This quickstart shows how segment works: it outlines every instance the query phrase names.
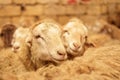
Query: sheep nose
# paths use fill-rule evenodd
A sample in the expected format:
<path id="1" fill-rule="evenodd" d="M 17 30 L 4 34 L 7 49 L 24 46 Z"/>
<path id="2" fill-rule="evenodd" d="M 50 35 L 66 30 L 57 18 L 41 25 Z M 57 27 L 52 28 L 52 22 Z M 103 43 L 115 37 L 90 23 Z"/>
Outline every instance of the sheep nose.
<path id="1" fill-rule="evenodd" d="M 73 43 L 73 45 L 76 49 L 80 48 L 80 45 L 77 43 Z"/>
<path id="2" fill-rule="evenodd" d="M 66 53 L 65 52 L 57 51 L 57 54 L 63 58 L 67 57 L 66 56 Z"/>
<path id="3" fill-rule="evenodd" d="M 13 52 L 17 53 L 18 49 L 21 47 L 18 46 L 13 46 L 12 49 Z"/>
<path id="4" fill-rule="evenodd" d="M 15 50 L 21 48 L 18 46 L 14 46 L 14 48 Z"/>
<path id="5" fill-rule="evenodd" d="M 67 59 L 67 53 L 64 51 L 58 50 L 54 53 L 56 54 L 51 54 L 51 57 L 56 60 L 59 61 L 63 61 Z"/>
<path id="6" fill-rule="evenodd" d="M 57 51 L 57 52 L 59 55 L 64 56 L 66 54 L 63 52 Z"/>

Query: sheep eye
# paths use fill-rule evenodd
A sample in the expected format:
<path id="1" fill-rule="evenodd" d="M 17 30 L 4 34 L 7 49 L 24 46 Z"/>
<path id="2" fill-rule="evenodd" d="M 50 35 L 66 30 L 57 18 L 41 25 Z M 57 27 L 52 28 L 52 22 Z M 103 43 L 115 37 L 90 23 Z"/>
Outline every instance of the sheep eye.
<path id="1" fill-rule="evenodd" d="M 3 33 L 2 34 L 1 32 L 0 37 L 3 37 Z"/>
<path id="2" fill-rule="evenodd" d="M 37 39 L 41 37 L 42 36 L 38 35 L 34 37 Z"/>
<path id="3" fill-rule="evenodd" d="M 39 39 L 40 38 L 44 40 L 44 38 L 42 36 L 38 35 L 34 37 L 37 39 Z"/>
<path id="4" fill-rule="evenodd" d="M 85 39 L 87 39 L 87 36 L 85 36 Z"/>
<path id="5" fill-rule="evenodd" d="M 85 36 L 85 37 L 86 42 L 88 37 L 86 36 Z"/>
<path id="6" fill-rule="evenodd" d="M 64 30 L 63 33 L 65 33 L 69 34 L 70 33 L 66 30 Z"/>
<path id="7" fill-rule="evenodd" d="M 69 31 L 66 30 L 63 31 L 64 33 Z"/>

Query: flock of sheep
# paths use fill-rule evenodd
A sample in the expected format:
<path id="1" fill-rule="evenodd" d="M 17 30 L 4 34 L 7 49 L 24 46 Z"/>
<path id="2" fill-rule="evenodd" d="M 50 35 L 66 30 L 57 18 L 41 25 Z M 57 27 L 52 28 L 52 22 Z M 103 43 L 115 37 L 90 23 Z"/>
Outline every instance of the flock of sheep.
<path id="1" fill-rule="evenodd" d="M 94 53 L 89 55 L 87 51 L 93 51 L 92 48 L 96 48 L 107 41 L 112 41 L 111 37 L 112 38 L 120 39 L 118 38 L 120 37 L 116 36 L 116 32 L 120 32 L 118 28 L 117 30 L 116 27 L 111 26 L 113 27 L 104 26 L 98 22 L 99 23 L 96 23 L 95 27 L 88 27 L 91 25 L 86 25 L 80 20 L 76 18 L 72 18 L 74 19 L 70 19 L 68 23 L 62 27 L 62 26 L 53 20 L 51 19 L 47 19 L 40 21 L 36 23 L 30 27 L 29 28 L 19 27 L 18 28 L 13 25 L 6 25 L 1 28 L 0 49 L 1 47 L 0 58 L 0 74 L 1 74 L 0 78 L 4 80 L 7 79 L 3 74 L 5 74 L 8 78 L 8 80 L 15 78 L 15 80 L 29 80 L 29 79 L 28 76 L 28 75 L 31 76 L 35 77 L 30 79 L 31 80 L 34 80 L 34 78 L 36 78 L 36 80 L 64 80 L 69 80 L 71 79 L 67 79 L 59 77 L 57 76 L 64 76 L 61 74 L 70 74 L 67 78 L 73 75 L 74 71 L 78 69 L 79 67 L 80 71 L 80 74 L 85 73 L 89 74 L 91 67 L 98 69 L 102 68 L 101 71 L 103 71 L 108 68 L 103 66 L 101 65 L 98 64 L 97 61 L 99 62 L 99 59 L 105 60 L 107 56 L 111 54 L 110 59 L 114 61 L 114 60 L 118 59 L 119 62 L 119 58 L 116 58 L 116 57 L 120 57 L 119 53 L 113 55 L 113 53 L 109 52 L 109 54 L 107 53 L 109 50 L 108 44 L 105 44 L 106 49 L 105 50 L 101 48 L 99 48 L 103 51 L 102 55 L 101 53 L 96 55 L 95 51 L 90 53 Z M 82 76 L 77 79 L 78 75 L 75 77 L 75 80 L 80 80 L 81 78 L 84 80 L 87 75 L 84 75 L 84 79 Z M 116 80 L 120 79 L 119 75 L 120 73 L 119 70 L 117 76 Z M 27 78 L 21 78 L 25 72 L 24 77 L 26 74 Z M 112 47 L 113 51 L 116 51 L 115 46 Z M 112 26 L 105 22 L 101 22 L 107 25 Z M 90 78 L 87 80 L 92 80 L 97 78 Z M 54 74 L 58 77 L 53 78 L 53 74 Z M 94 32 L 89 32 L 92 28 Z M 12 76 L 15 75 L 18 75 L 17 78 Z M 99 74 L 99 79 L 101 80 L 102 79 L 103 80 Z M 96 35 L 92 36 L 91 35 L 95 33 L 97 33 Z M 100 51 L 96 49 L 97 54 Z M 119 40 L 118 40 L 116 44 L 118 44 L 119 44 Z M 42 76 L 48 77 L 46 79 Z M 111 68 L 110 68 L 110 70 L 115 70 Z M 12 75 L 8 74 L 9 73 L 14 74 Z M 113 59 L 112 57 L 117 56 Z M 118 66 L 120 67 L 120 63 Z M 116 74 L 112 74 L 115 75 L 116 78 Z M 73 80 L 72 76 L 71 80 Z M 112 44 L 113 42 L 109 43 Z M 102 63 L 105 65 L 107 64 Z M 95 73 L 92 74 L 96 74 L 96 71 Z M 76 61 L 78 62 L 73 62 Z M 50 74 L 51 71 L 51 76 Z M 109 78 L 104 78 L 107 79 Z"/>

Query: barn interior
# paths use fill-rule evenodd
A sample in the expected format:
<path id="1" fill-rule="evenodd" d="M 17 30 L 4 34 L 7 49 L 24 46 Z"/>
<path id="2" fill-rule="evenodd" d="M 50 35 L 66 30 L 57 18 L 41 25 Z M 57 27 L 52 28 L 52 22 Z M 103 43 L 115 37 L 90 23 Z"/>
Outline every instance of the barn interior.
<path id="1" fill-rule="evenodd" d="M 120 80 L 120 0 L 0 0 L 0 80 Z M 71 44 L 75 48 L 75 50 L 71 49 Z M 74 40 L 79 42 L 75 44 Z M 36 32 L 37 33 L 41 34 L 36 36 Z M 42 29 L 46 29 L 42 32 Z M 69 46 L 71 50 L 69 52 Z M 79 52 L 76 48 L 79 48 Z M 41 26 L 45 26 L 44 28 Z M 43 45 L 42 47 L 39 45 Z M 73 45 L 71 43 L 73 42 Z M 23 48 L 20 47 L 23 46 Z M 55 27 L 55 32 L 54 30 Z M 48 50 L 48 55 L 47 53 Z M 65 39 L 64 38 L 65 35 Z"/>

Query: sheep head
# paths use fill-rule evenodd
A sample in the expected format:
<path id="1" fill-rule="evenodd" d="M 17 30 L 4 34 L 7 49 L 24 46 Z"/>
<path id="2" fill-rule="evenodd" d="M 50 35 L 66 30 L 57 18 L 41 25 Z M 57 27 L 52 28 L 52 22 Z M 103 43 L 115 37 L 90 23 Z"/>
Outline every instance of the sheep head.
<path id="1" fill-rule="evenodd" d="M 43 22 L 43 23 L 36 25 L 35 26 L 32 30 L 33 38 L 32 42 L 32 46 L 31 50 L 32 49 L 31 51 L 34 56 L 35 59 L 45 60 L 52 61 L 50 60 L 58 62 L 61 61 L 65 60 L 67 58 L 67 54 L 66 54 L 64 46 L 62 42 L 62 40 L 60 36 L 61 36 L 61 30 L 57 24 L 50 22 Z"/>
<path id="2" fill-rule="evenodd" d="M 18 52 L 23 50 L 23 48 L 26 48 L 30 46 L 30 43 L 31 39 L 30 41 L 31 37 L 31 33 L 29 28 L 23 28 L 21 27 L 19 28 L 14 32 L 12 41 L 11 45 L 12 43 L 12 49 L 14 52 Z"/>
<path id="3" fill-rule="evenodd" d="M 64 26 L 62 36 L 64 44 L 66 48 L 66 50 L 68 53 L 69 54 L 75 56 L 79 54 L 79 55 L 83 54 L 80 52 L 83 51 L 83 47 L 86 41 L 87 33 L 87 28 L 85 26 L 79 19 L 75 18 L 73 19 L 72 19 Z"/>

